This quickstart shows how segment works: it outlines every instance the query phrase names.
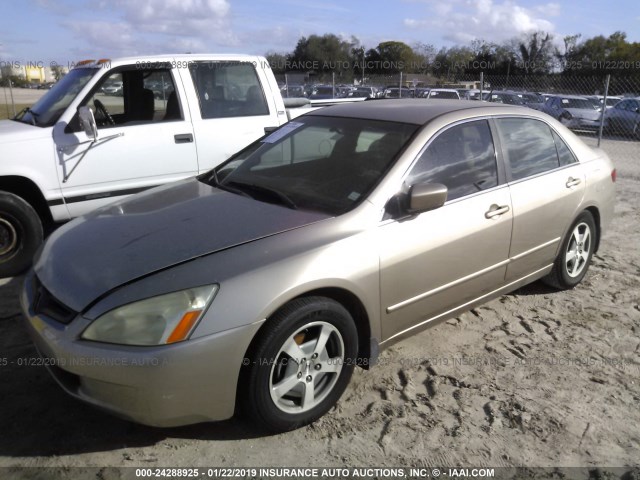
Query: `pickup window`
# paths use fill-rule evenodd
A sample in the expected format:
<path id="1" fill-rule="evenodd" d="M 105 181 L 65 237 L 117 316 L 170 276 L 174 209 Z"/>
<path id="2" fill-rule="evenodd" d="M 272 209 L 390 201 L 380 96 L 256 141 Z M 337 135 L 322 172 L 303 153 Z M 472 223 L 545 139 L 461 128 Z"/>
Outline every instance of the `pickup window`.
<path id="1" fill-rule="evenodd" d="M 269 111 L 264 93 L 252 62 L 191 62 L 190 71 L 198 96 L 201 114 L 203 119 L 269 115 Z"/>
<path id="2" fill-rule="evenodd" d="M 170 68 L 141 69 L 134 67 L 126 67 L 113 70 L 101 80 L 82 104 L 90 107 L 94 112 L 98 129 L 114 127 L 160 122 L 183 119 L 178 97 L 175 91 L 175 84 Z M 74 118 L 73 131 L 79 131 L 79 125 Z"/>

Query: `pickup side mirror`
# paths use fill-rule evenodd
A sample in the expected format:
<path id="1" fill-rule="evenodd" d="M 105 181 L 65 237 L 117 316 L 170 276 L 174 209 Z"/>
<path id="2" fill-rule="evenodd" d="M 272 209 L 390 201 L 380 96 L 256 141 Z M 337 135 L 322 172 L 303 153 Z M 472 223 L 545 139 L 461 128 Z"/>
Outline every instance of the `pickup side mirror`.
<path id="1" fill-rule="evenodd" d="M 88 137 L 90 137 L 93 141 L 97 140 L 98 136 L 98 131 L 97 126 L 93 112 L 88 106 L 83 106 L 78 108 L 78 114 L 80 123 L 82 128 Z"/>
<path id="2" fill-rule="evenodd" d="M 436 183 L 425 183 L 423 184 L 416 184 L 410 187 L 408 198 L 407 212 L 412 213 L 419 213 L 435 209 L 441 207 L 447 201 L 448 190 L 445 185 Z"/>

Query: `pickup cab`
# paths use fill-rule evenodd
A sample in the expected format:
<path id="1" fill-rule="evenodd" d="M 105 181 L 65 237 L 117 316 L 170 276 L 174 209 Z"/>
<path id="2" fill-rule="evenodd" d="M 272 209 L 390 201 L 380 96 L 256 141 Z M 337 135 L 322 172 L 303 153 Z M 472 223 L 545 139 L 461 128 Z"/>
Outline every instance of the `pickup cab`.
<path id="1" fill-rule="evenodd" d="M 0 277 L 15 275 L 27 267 L 50 225 L 79 216 L 122 197 L 209 170 L 248 144 L 296 116 L 309 111 L 309 105 L 287 111 L 269 63 L 263 57 L 238 55 L 179 55 L 129 58 L 81 62 L 65 76 L 33 106 L 24 110 L 13 119 L 0 121 Z"/>

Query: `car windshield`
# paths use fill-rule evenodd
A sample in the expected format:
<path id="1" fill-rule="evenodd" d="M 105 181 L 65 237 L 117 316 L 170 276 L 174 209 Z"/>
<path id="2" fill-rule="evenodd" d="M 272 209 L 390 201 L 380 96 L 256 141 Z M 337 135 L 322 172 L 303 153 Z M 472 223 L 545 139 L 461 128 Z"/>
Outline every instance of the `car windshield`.
<path id="1" fill-rule="evenodd" d="M 543 103 L 545 99 L 541 96 L 534 94 L 522 94 L 522 98 L 525 102 L 530 103 Z"/>
<path id="2" fill-rule="evenodd" d="M 457 92 L 443 91 L 437 91 L 433 90 L 430 92 L 430 96 L 429 98 L 433 99 L 437 98 L 438 99 L 459 99 L 459 96 Z"/>
<path id="3" fill-rule="evenodd" d="M 30 109 L 26 109 L 14 118 L 14 120 L 35 125 L 41 127 L 48 127 L 54 125 L 62 114 L 77 95 L 95 74 L 98 70 L 94 68 L 78 68 L 71 71 L 55 84 L 55 86 L 36 102 Z"/>
<path id="4" fill-rule="evenodd" d="M 524 100 L 517 95 L 513 94 L 502 94 L 500 95 L 504 104 L 518 105 L 522 105 L 524 104 Z"/>
<path id="5" fill-rule="evenodd" d="M 589 110 L 593 110 L 599 108 L 587 99 L 575 98 L 562 98 L 561 103 L 563 108 L 584 109 Z"/>
<path id="6" fill-rule="evenodd" d="M 291 208 L 311 210 L 337 215 L 348 211 L 365 198 L 378 183 L 392 164 L 395 158 L 416 131 L 418 126 L 399 123 L 336 117 L 308 116 L 288 123 L 276 131 L 251 145 L 222 165 L 200 177 L 201 181 L 235 193 L 271 203 L 278 203 Z"/>

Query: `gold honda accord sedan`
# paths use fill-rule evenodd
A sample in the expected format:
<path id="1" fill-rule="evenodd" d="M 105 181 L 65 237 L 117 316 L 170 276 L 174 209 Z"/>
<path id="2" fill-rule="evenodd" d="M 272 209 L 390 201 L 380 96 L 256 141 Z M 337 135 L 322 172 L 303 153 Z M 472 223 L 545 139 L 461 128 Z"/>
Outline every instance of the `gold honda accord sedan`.
<path id="1" fill-rule="evenodd" d="M 70 395 L 120 416 L 148 425 L 169 426 L 226 419 L 240 412 L 268 430 L 286 431 L 315 421 L 339 400 L 356 366 L 372 367 L 380 350 L 409 335 L 537 279 L 566 290 L 581 282 L 613 213 L 616 172 L 605 153 L 590 148 L 560 123 L 543 113 L 526 108 L 466 101 L 380 100 L 333 106 L 312 111 L 258 140 L 210 172 L 126 198 L 68 223 L 52 234 L 34 260 L 33 270 L 27 275 L 21 297 L 26 324 L 53 377 Z"/>

